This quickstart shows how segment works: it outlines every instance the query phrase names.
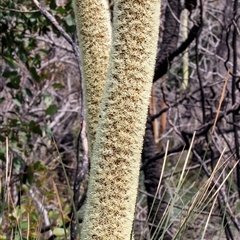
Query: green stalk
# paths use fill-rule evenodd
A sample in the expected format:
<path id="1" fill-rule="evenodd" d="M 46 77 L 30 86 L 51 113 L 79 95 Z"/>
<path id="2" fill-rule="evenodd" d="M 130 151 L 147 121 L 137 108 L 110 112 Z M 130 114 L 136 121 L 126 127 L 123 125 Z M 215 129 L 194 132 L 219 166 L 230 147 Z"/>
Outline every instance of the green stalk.
<path id="1" fill-rule="evenodd" d="M 125 240 L 130 239 L 134 214 L 137 192 L 141 153 L 147 113 L 156 57 L 159 24 L 160 4 L 160 0 L 114 0 L 113 39 L 110 58 L 109 71 L 101 111 L 101 115 L 93 151 L 88 191 L 88 195 L 81 239 L 86 240 L 94 239 L 103 240 L 113 239 Z"/>
<path id="2" fill-rule="evenodd" d="M 88 136 L 90 152 L 91 153 L 95 139 L 96 131 L 99 119 L 100 108 L 105 85 L 111 44 L 111 32 L 110 15 L 107 0 L 74 0 L 73 3 L 75 14 L 79 43 L 81 55 L 82 73 L 82 77 L 84 82 L 85 92 L 84 94 L 87 111 L 87 118 Z"/>

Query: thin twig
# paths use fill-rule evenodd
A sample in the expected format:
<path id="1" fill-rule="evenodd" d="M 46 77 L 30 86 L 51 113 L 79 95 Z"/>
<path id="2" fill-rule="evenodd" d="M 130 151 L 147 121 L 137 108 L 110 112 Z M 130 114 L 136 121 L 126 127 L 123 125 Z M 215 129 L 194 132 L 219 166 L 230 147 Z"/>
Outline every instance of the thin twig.
<path id="1" fill-rule="evenodd" d="M 41 11 L 39 10 L 23 10 L 15 9 L 5 8 L 1 6 L 0 5 L 0 10 L 7 11 L 9 11 L 19 13 L 25 13 L 23 14 L 31 13 L 35 13 Z"/>
<path id="2" fill-rule="evenodd" d="M 236 74 L 237 76 L 238 62 L 238 55 L 237 38 L 238 34 L 237 30 L 237 26 L 234 23 L 233 35 L 232 40 L 233 60 L 233 67 L 232 86 L 232 104 L 234 105 L 236 102 L 236 85 L 237 79 Z M 239 161 L 240 160 L 239 143 L 239 137 L 238 130 L 239 128 L 234 124 L 233 127 L 234 131 L 234 135 L 235 147 L 237 161 Z M 237 183 L 239 198 L 240 196 L 240 162 L 237 166 L 236 171 L 237 179 Z M 233 23 L 235 18 L 236 19 L 238 12 L 238 0 L 236 0 L 234 1 L 233 10 L 233 11 L 234 16 Z M 233 123 L 236 123 L 237 122 L 236 113 L 234 112 L 233 111 L 232 116 Z"/>
<path id="3" fill-rule="evenodd" d="M 60 25 L 57 21 L 54 16 L 53 16 L 43 7 L 40 4 L 37 0 L 32 0 L 35 5 L 37 6 L 39 10 L 43 15 L 58 31 L 66 40 L 72 47 L 75 55 L 78 62 L 79 67 L 80 69 L 80 55 L 78 46 L 73 40 L 67 33 Z"/>

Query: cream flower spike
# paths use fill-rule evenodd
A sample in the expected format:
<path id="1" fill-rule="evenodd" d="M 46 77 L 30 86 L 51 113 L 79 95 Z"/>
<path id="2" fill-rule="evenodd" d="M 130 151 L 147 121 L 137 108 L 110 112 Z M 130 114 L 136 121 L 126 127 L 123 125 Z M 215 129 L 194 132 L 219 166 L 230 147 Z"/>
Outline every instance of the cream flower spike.
<path id="1" fill-rule="evenodd" d="M 160 4 L 159 0 L 114 0 L 113 36 L 108 76 L 101 111 L 101 116 L 94 145 L 92 159 L 93 164 L 91 166 L 87 201 L 82 230 L 81 239 L 86 240 L 94 239 L 103 240 L 125 240 L 130 239 L 137 195 L 138 181 L 140 165 L 141 153 L 147 113 L 156 57 L 160 12 Z"/>
<path id="2" fill-rule="evenodd" d="M 85 87 L 85 91 L 84 95 L 86 104 L 87 112 L 88 137 L 90 152 L 91 155 L 92 150 L 95 139 L 96 131 L 99 119 L 100 108 L 102 100 L 103 92 L 105 85 L 110 53 L 111 39 L 111 31 L 110 14 L 107 0 L 74 0 L 73 5 L 74 9 L 80 48 L 81 53 L 82 75 Z"/>

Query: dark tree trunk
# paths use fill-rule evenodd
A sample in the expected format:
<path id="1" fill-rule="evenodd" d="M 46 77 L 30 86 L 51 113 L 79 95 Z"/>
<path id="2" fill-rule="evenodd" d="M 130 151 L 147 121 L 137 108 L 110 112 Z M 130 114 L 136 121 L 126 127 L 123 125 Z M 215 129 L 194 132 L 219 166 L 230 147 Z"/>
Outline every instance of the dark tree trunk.
<path id="1" fill-rule="evenodd" d="M 177 47 L 177 45 L 179 34 L 179 27 L 180 25 L 178 19 L 180 19 L 181 7 L 181 1 L 179 0 L 168 0 L 168 5 L 166 6 L 165 15 L 164 28 L 162 40 L 158 45 L 158 49 L 159 49 L 157 56 L 157 60 L 155 69 L 154 80 L 155 81 L 157 80 L 165 74 L 170 67 L 171 66 L 171 62 L 175 56 L 171 56 L 171 55 Z"/>
<path id="2" fill-rule="evenodd" d="M 146 190 L 149 195 L 147 197 L 149 216 L 149 227 L 151 236 L 154 239 L 160 239 L 163 233 L 164 223 L 162 225 L 160 231 L 158 225 L 161 221 L 166 207 L 166 202 L 164 202 L 156 198 L 165 199 L 162 193 L 164 193 L 163 188 L 163 183 L 161 188 L 160 195 L 158 192 L 157 197 L 154 199 L 157 190 L 161 172 L 162 168 L 162 159 L 157 159 L 159 160 L 151 161 L 144 170 L 145 180 L 145 184 Z M 143 164 L 149 159 L 155 156 L 158 151 L 157 146 L 154 139 L 153 131 L 153 127 L 151 117 L 149 112 L 148 115 L 144 140 L 142 156 L 142 162 Z M 172 239 L 170 234 L 167 232 L 164 236 L 164 240 L 168 240 Z M 150 211 L 151 208 L 151 213 Z"/>
<path id="3" fill-rule="evenodd" d="M 158 52 L 155 72 L 154 81 L 158 78 L 165 74 L 167 70 L 170 66 L 170 63 L 166 60 L 169 56 L 177 47 L 178 38 L 179 34 L 179 22 L 176 20 L 180 18 L 181 8 L 180 0 L 168 0 L 168 5 L 165 11 L 165 17 L 163 37 L 162 42 L 159 46 L 159 50 Z M 166 206 L 166 202 L 158 199 L 154 197 L 157 191 L 159 181 L 162 168 L 162 160 L 158 159 L 149 163 L 149 165 L 144 169 L 145 183 L 146 190 L 148 194 L 147 200 L 148 204 L 149 226 L 150 231 L 151 239 L 160 239 L 163 233 L 165 223 L 163 223 L 161 227 L 158 226 L 163 218 L 163 214 L 165 210 Z M 154 139 L 153 127 L 151 117 L 149 112 L 148 114 L 142 154 L 142 165 L 149 159 L 155 156 L 158 151 L 157 146 Z M 164 184 L 162 184 L 160 193 L 157 194 L 157 197 L 164 200 Z M 168 240 L 172 239 L 172 238 L 169 232 L 165 232 L 163 240 Z M 170 227 L 167 228 L 170 230 Z"/>
<path id="4" fill-rule="evenodd" d="M 177 44 L 179 36 L 179 29 L 180 23 L 179 25 L 181 10 L 181 5 L 180 0 L 168 0 L 168 4 L 166 7 L 164 17 L 165 15 L 164 27 L 162 41 L 158 43 L 159 50 L 157 56 L 157 66 L 161 67 L 162 60 L 166 58 L 177 48 Z"/>

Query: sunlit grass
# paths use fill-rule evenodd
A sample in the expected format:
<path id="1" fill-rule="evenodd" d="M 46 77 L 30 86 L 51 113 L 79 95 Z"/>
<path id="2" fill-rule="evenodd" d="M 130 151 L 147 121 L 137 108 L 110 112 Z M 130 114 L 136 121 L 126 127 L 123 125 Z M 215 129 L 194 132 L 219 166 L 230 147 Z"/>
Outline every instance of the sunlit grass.
<path id="1" fill-rule="evenodd" d="M 162 172 L 160 179 L 161 181 L 164 175 L 168 176 L 164 181 L 169 198 L 160 200 L 169 202 L 163 216 L 162 220 L 158 225 L 158 230 L 163 230 L 162 239 L 164 239 L 164 233 L 170 229 L 173 234 L 172 240 L 189 239 L 213 239 L 226 239 L 224 231 L 225 225 L 223 217 L 227 215 L 230 220 L 229 214 L 233 214 L 231 211 L 232 206 L 229 205 L 228 200 L 233 183 L 232 178 L 233 172 L 239 162 L 236 162 L 232 165 L 230 158 L 224 159 L 225 150 L 223 150 L 213 170 L 207 167 L 209 171 L 210 175 L 208 176 L 199 173 L 203 170 L 203 166 L 199 165 L 199 169 L 194 169 L 194 174 L 192 173 L 191 164 L 189 164 L 191 156 L 191 149 L 194 139 L 193 137 L 191 144 L 191 146 L 186 155 L 181 153 L 178 159 L 170 174 L 168 168 L 163 167 L 166 173 Z M 146 233 L 147 227 L 151 228 L 152 227 L 145 224 L 142 232 L 141 239 L 147 236 Z M 223 216 L 221 216 L 218 205 L 221 201 L 222 206 Z M 164 167 L 166 164 L 167 155 L 163 161 Z M 154 238 L 157 233 L 151 237 L 151 240 L 158 239 Z M 148 195 L 144 191 L 140 189 L 140 192 Z M 203 161 L 204 167 L 208 166 Z M 232 184 L 226 184 L 229 180 Z M 232 221 L 229 221 L 232 227 L 233 227 Z M 237 221 L 236 217 L 233 215 L 232 216 Z M 226 188 L 227 185 L 230 189 Z M 154 196 L 156 199 L 157 195 Z M 148 221 L 149 216 L 147 216 Z"/>

